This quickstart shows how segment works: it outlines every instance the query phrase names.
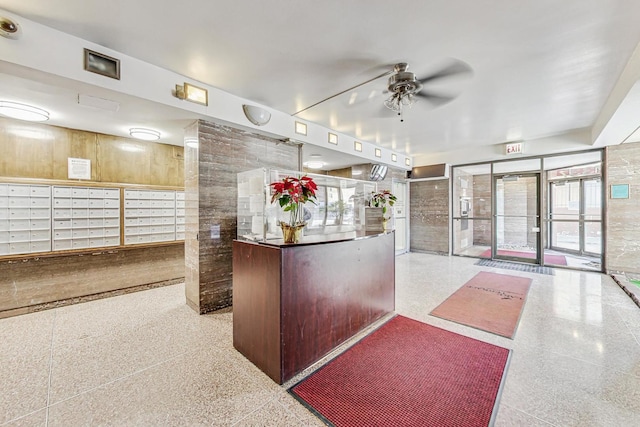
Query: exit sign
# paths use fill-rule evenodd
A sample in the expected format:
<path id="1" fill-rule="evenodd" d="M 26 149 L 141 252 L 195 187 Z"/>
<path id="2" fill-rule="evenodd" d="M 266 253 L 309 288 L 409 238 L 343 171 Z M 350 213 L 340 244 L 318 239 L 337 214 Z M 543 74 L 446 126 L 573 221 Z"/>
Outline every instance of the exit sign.
<path id="1" fill-rule="evenodd" d="M 509 143 L 505 145 L 505 152 L 507 155 L 514 154 L 522 154 L 523 152 L 523 144 L 522 142 L 519 142 L 515 143 Z"/>

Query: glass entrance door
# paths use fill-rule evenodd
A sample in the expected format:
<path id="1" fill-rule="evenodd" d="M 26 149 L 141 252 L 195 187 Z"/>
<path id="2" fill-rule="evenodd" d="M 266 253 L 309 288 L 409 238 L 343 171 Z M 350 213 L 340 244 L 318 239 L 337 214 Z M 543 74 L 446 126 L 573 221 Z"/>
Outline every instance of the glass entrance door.
<path id="1" fill-rule="evenodd" d="M 492 249 L 492 258 L 501 259 L 540 264 L 541 257 L 540 252 L 540 211 L 539 207 L 540 173 L 524 174 L 494 175 L 494 188 L 495 200 L 494 223 L 495 236 Z"/>
<path id="2" fill-rule="evenodd" d="M 551 249 L 581 255 L 600 257 L 602 252 L 601 222 L 601 185 L 600 178 L 586 178 L 551 181 L 549 189 L 550 199 L 549 212 L 549 237 Z"/>

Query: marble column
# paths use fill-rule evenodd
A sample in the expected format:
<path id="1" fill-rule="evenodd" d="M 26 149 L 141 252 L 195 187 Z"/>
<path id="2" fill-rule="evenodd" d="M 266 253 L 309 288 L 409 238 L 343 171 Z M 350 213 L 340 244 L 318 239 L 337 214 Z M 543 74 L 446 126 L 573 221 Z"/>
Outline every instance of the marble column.
<path id="1" fill-rule="evenodd" d="M 232 305 L 232 242 L 236 237 L 237 205 L 237 173 L 263 167 L 298 170 L 299 146 L 246 131 L 205 121 L 196 121 L 185 130 L 185 138 L 197 142 L 197 147 L 185 147 L 185 188 L 186 198 L 185 275 L 187 305 L 202 314 Z"/>

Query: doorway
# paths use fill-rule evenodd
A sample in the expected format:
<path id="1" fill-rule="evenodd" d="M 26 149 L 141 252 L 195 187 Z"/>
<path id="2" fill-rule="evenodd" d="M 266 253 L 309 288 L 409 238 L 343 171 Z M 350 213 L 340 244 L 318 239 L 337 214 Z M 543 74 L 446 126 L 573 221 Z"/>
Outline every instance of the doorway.
<path id="1" fill-rule="evenodd" d="M 548 242 L 551 250 L 558 251 L 583 261 L 583 265 L 590 265 L 597 266 L 601 264 L 602 250 L 602 188 L 601 177 L 591 177 L 549 180 Z"/>
<path id="2" fill-rule="evenodd" d="M 602 150 L 590 150 L 585 152 L 454 166 L 452 170 L 451 195 L 451 250 L 454 255 L 513 261 L 556 267 L 595 271 L 602 271 L 605 229 L 603 225 L 605 193 L 602 170 Z"/>
<path id="3" fill-rule="evenodd" d="M 540 264 L 540 173 L 531 173 L 529 174 L 514 174 L 494 175 L 495 212 L 494 217 L 494 225 L 495 235 L 493 242 L 491 258 L 530 263 Z"/>

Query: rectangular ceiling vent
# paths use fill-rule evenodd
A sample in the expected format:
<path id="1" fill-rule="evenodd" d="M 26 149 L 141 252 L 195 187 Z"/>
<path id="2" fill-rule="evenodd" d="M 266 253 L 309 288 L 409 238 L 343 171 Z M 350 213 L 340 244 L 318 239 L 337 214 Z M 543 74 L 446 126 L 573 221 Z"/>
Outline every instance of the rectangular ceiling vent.
<path id="1" fill-rule="evenodd" d="M 407 174 L 411 182 L 433 180 L 449 179 L 450 164 L 444 163 L 441 164 L 437 164 L 424 166 L 413 167 L 411 171 Z"/>
<path id="2" fill-rule="evenodd" d="M 78 104 L 81 105 L 109 111 L 116 112 L 120 109 L 120 104 L 117 102 L 89 95 L 79 94 L 78 97 Z"/>

